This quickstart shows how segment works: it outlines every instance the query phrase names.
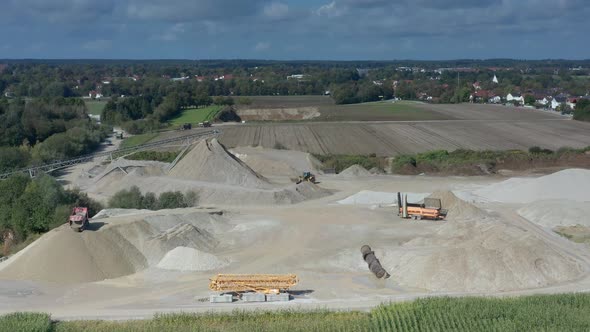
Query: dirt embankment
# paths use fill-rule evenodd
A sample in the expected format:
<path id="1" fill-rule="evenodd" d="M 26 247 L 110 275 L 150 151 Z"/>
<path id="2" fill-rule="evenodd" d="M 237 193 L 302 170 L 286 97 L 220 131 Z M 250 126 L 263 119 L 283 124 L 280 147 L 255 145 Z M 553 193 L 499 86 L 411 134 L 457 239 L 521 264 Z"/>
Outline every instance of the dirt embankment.
<path id="1" fill-rule="evenodd" d="M 307 106 L 309 107 L 286 107 L 260 108 L 238 107 L 236 111 L 237 115 L 244 121 L 276 121 L 299 120 L 307 120 L 319 117 L 321 114 L 318 107 Z"/>
<path id="2" fill-rule="evenodd" d="M 526 158 L 517 157 L 513 158 L 507 157 L 498 159 L 491 161 L 486 160 L 478 161 L 466 161 L 461 163 L 449 164 L 442 164 L 434 162 L 419 162 L 415 164 L 407 164 L 394 168 L 393 173 L 401 175 L 414 175 L 423 174 L 441 176 L 474 176 L 496 174 L 502 173 L 504 171 L 511 171 L 517 173 L 531 171 L 548 172 L 573 168 L 585 168 L 590 169 L 590 153 L 565 153 L 558 156 L 536 156 L 532 155 Z"/>

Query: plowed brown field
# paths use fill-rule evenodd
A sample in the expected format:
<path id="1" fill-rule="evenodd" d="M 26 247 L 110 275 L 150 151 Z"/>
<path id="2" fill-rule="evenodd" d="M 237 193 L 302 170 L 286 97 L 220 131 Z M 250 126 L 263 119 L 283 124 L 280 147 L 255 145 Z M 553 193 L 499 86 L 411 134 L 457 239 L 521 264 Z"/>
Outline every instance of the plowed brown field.
<path id="1" fill-rule="evenodd" d="M 382 156 L 392 156 L 402 153 L 414 153 L 440 149 L 452 150 L 461 148 L 479 150 L 500 150 L 515 149 L 526 150 L 534 146 L 556 150 L 562 147 L 582 148 L 590 145 L 590 123 L 574 121 L 553 113 L 527 109 L 492 105 L 435 105 L 415 103 L 413 107 L 427 111 L 438 116 L 412 121 L 367 121 L 359 117 L 359 111 L 345 121 L 321 121 L 325 114 L 318 121 L 259 123 L 224 125 L 217 125 L 223 132 L 220 141 L 228 147 L 247 146 L 262 146 L 268 148 L 284 147 L 289 149 L 320 154 L 368 154 L 375 153 Z M 156 140 L 187 133 L 177 132 L 164 134 Z"/>

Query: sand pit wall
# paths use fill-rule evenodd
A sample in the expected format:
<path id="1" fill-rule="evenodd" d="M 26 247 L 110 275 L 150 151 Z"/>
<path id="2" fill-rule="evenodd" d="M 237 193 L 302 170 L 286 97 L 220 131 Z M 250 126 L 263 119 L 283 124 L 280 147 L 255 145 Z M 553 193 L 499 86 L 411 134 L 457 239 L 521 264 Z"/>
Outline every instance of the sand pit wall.
<path id="1" fill-rule="evenodd" d="M 285 107 L 281 108 L 246 108 L 240 107 L 236 112 L 243 121 L 273 121 L 296 120 L 306 120 L 315 118 L 320 116 L 321 114 L 317 107 L 293 107 L 289 108 Z"/>

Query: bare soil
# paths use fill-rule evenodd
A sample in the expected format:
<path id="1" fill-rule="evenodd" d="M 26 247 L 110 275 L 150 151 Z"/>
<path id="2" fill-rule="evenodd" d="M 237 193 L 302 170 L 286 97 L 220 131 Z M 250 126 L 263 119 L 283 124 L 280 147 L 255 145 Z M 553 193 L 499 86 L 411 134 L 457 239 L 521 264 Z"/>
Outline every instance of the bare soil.
<path id="1" fill-rule="evenodd" d="M 380 156 L 394 156 L 400 154 L 409 154 L 443 149 L 448 150 L 462 149 L 483 150 L 508 150 L 512 149 L 527 150 L 531 147 L 538 146 L 555 150 L 564 147 L 582 148 L 590 145 L 590 123 L 584 123 L 562 119 L 551 120 L 471 121 L 444 121 L 360 123 L 305 123 L 226 126 L 222 128 L 223 132 L 220 141 L 228 147 L 247 146 L 260 146 L 272 149 L 277 143 L 289 149 L 318 154 L 360 154 L 364 155 L 374 153 Z"/>

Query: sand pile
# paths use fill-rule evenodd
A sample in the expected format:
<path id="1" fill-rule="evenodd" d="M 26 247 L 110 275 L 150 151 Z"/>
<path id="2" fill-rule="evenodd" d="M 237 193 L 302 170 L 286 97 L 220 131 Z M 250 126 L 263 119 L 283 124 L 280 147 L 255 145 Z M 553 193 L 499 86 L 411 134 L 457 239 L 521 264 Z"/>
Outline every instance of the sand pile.
<path id="1" fill-rule="evenodd" d="M 163 216 L 162 225 L 155 227 L 159 222 L 158 215 L 149 215 L 150 221 L 143 220 L 147 216 L 141 213 L 137 215 L 108 218 L 105 213 L 103 218 L 91 221 L 91 228 L 81 233 L 73 232 L 69 227 L 63 226 L 44 235 L 28 247 L 0 265 L 0 279 L 46 281 L 60 283 L 83 283 L 115 278 L 135 273 L 160 263 L 164 257 L 176 248 L 180 247 L 195 250 L 213 252 L 219 243 L 215 235 L 194 225 L 200 223 L 199 219 L 204 219 L 203 224 L 209 223 L 215 218 L 223 223 L 222 217 L 210 215 L 206 213 L 194 213 L 181 217 L 192 222 L 174 224 L 167 228 L 164 224 L 169 223 L 168 216 Z M 168 262 L 174 262 L 179 253 L 172 252 Z M 193 257 L 208 257 L 203 253 Z"/>
<path id="2" fill-rule="evenodd" d="M 229 261 L 219 259 L 214 255 L 191 248 L 187 247 L 176 247 L 176 248 L 168 252 L 157 265 L 158 268 L 171 270 L 188 271 L 208 271 L 218 269 L 229 265 Z"/>
<path id="3" fill-rule="evenodd" d="M 553 201 L 540 201 L 529 204 L 518 210 L 518 214 L 524 218 L 543 227 L 553 228 L 559 226 L 574 226 L 578 225 L 590 227 L 590 203 L 586 202 L 578 202 L 562 200 L 557 200 Z"/>
<path id="4" fill-rule="evenodd" d="M 568 169 L 549 175 L 537 178 L 514 178 L 482 188 L 473 192 L 474 195 L 487 201 L 492 201 L 508 203 L 529 203 L 542 200 L 568 200 L 582 202 L 586 202 L 590 201 L 590 170 L 578 169 Z"/>
<path id="5" fill-rule="evenodd" d="M 474 207 L 469 209 L 468 203 L 462 203 L 447 193 L 437 194 L 450 208 L 450 213 L 454 213 L 454 220 L 442 223 L 435 235 L 416 238 L 406 243 L 402 247 L 389 250 L 381 261 L 395 280 L 404 286 L 435 291 L 479 292 L 491 292 L 542 287 L 575 279 L 585 272 L 580 262 L 527 231 L 521 228 L 499 220 Z M 485 217 L 485 222 L 480 220 Z"/>
<path id="6" fill-rule="evenodd" d="M 203 140 L 194 147 L 169 173 L 170 176 L 182 179 L 217 183 L 252 188 L 270 188 L 268 182 L 239 159 L 227 151 L 215 138 L 211 140 Z"/>
<path id="7" fill-rule="evenodd" d="M 95 281 L 119 277 L 133 273 L 148 266 L 144 257 L 125 238 L 104 232 L 95 232 L 87 231 L 80 234 L 73 232 L 69 227 L 63 226 L 44 235 L 23 251 L 21 255 L 16 255 L 4 263 L 0 271 L 0 278 L 5 279 L 46 281 L 60 283 L 75 283 Z"/>
<path id="8" fill-rule="evenodd" d="M 338 174 L 339 176 L 350 177 L 354 177 L 369 176 L 373 175 L 363 167 L 359 165 L 353 165 Z"/>
<path id="9" fill-rule="evenodd" d="M 472 204 L 471 204 L 456 197 L 452 192 L 448 191 L 437 191 L 428 196 L 431 198 L 437 198 L 441 200 L 442 208 L 448 210 L 447 219 L 464 219 L 481 218 L 485 218 L 486 213 Z"/>

